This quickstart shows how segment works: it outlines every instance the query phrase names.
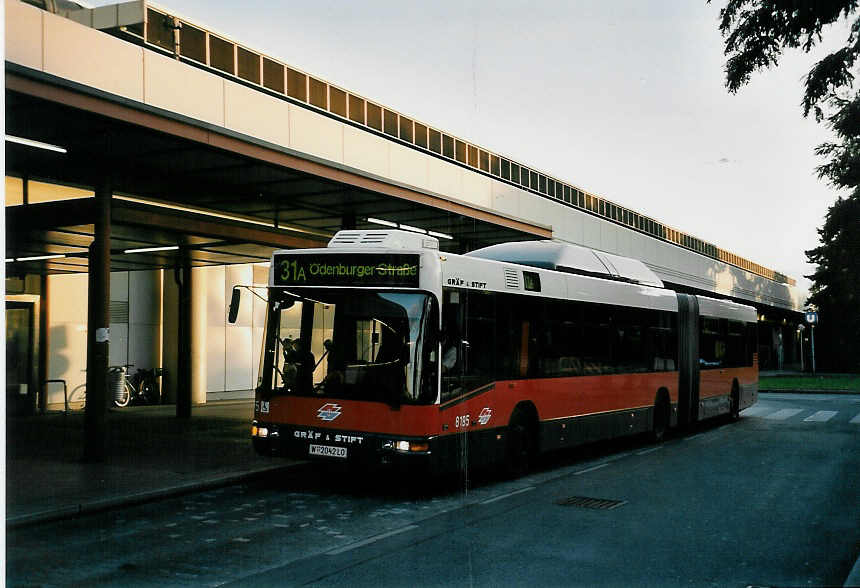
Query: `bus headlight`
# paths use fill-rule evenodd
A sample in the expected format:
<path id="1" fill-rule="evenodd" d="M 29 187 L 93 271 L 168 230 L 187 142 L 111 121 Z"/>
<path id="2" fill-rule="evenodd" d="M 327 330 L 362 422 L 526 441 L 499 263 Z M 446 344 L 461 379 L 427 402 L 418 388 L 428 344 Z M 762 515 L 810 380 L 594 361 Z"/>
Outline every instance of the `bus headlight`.
<path id="1" fill-rule="evenodd" d="M 403 453 L 412 453 L 429 452 L 429 442 L 425 441 L 410 441 L 400 440 L 398 441 L 389 442 L 388 446 L 394 449 L 395 451 Z"/>

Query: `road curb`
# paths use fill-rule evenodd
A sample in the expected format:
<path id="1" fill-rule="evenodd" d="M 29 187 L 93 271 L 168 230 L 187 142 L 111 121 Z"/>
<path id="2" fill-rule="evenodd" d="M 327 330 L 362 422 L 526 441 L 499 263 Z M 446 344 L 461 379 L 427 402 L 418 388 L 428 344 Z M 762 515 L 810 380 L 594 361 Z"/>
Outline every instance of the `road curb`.
<path id="1" fill-rule="evenodd" d="M 6 518 L 6 529 L 19 528 L 91 514 L 127 506 L 131 506 L 230 485 L 281 472 L 282 473 L 306 463 L 301 461 L 293 463 L 269 466 L 250 471 L 220 475 L 159 489 L 104 499 L 88 501 L 77 505 L 69 505 L 48 510 L 20 515 Z"/>

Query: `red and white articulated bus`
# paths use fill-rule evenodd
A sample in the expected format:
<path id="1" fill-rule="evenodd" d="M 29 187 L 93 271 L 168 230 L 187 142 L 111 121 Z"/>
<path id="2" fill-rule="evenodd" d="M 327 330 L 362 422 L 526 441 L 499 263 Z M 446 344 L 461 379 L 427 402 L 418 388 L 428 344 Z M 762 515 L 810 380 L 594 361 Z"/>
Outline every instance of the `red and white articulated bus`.
<path id="1" fill-rule="evenodd" d="M 466 454 L 471 464 L 500 464 L 521 473 L 537 453 L 625 435 L 652 432 L 658 440 L 667 429 L 723 414 L 736 415 L 757 399 L 756 310 L 733 302 L 671 292 L 642 262 L 572 245 L 543 241 L 498 244 L 463 255 L 440 253 L 437 238 L 393 229 L 389 231 L 339 231 L 326 248 L 274 252 L 271 263 L 267 317 L 252 429 L 253 445 L 259 453 L 354 463 L 419 464 L 440 472 L 460 467 Z"/>

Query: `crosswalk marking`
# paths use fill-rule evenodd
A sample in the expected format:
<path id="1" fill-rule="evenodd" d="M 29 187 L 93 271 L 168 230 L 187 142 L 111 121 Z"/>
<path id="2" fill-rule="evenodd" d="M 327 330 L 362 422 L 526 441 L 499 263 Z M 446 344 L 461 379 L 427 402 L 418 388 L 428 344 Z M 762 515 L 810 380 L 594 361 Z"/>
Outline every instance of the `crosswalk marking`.
<path id="1" fill-rule="evenodd" d="M 745 416 L 760 416 L 764 414 L 773 410 L 773 408 L 769 406 L 764 405 L 757 405 L 744 410 L 742 414 Z"/>
<path id="2" fill-rule="evenodd" d="M 804 409 L 782 409 L 775 412 L 764 417 L 765 419 L 772 420 L 785 420 L 794 416 L 801 412 Z"/>
<path id="3" fill-rule="evenodd" d="M 856 424 L 860 424 L 860 414 L 859 414 L 849 421 L 851 422 L 849 423 Z"/>
<path id="4" fill-rule="evenodd" d="M 837 411 L 817 411 L 817 412 L 804 419 L 804 422 L 827 422 L 837 414 Z"/>

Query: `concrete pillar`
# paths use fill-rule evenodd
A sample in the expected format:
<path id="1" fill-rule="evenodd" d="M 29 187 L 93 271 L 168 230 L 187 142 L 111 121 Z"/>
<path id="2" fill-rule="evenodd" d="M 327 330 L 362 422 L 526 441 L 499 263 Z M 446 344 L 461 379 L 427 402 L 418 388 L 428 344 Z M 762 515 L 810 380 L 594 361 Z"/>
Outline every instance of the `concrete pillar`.
<path id="1" fill-rule="evenodd" d="M 109 178 L 102 178 L 95 189 L 96 215 L 94 226 L 95 239 L 89 248 L 88 271 L 88 320 L 87 343 L 87 399 L 84 423 L 84 461 L 99 462 L 104 460 L 106 453 L 106 417 L 108 397 L 108 387 L 110 270 L 110 225 L 111 187 Z"/>
<path id="2" fill-rule="evenodd" d="M 179 368 L 179 322 L 180 318 L 179 299 L 179 288 L 174 278 L 173 270 L 165 270 L 162 282 L 162 303 L 161 336 L 162 340 L 161 355 L 161 365 L 163 369 L 162 382 L 162 399 L 164 403 L 173 404 L 177 403 L 177 393 L 180 375 Z"/>
<path id="3" fill-rule="evenodd" d="M 39 323 L 39 335 L 38 340 L 39 344 L 38 361 L 38 381 L 37 383 L 39 392 L 38 399 L 38 412 L 45 413 L 47 409 L 47 386 L 45 382 L 49 377 L 49 348 L 50 344 L 49 335 L 49 307 L 48 303 L 49 287 L 48 275 L 41 275 L 40 280 Z"/>
<path id="4" fill-rule="evenodd" d="M 191 333 L 190 348 L 191 370 L 191 404 L 206 404 L 207 362 L 207 273 L 204 268 L 195 268 L 190 271 L 191 283 Z"/>
<path id="5" fill-rule="evenodd" d="M 158 327 L 157 336 L 157 342 L 156 367 L 160 368 L 161 377 L 159 379 L 159 389 L 161 393 L 161 404 L 166 404 L 166 399 L 163 392 L 164 382 L 164 361 L 164 300 L 164 280 L 165 273 L 163 269 L 157 271 L 157 284 L 159 303 L 158 307 L 157 322 Z"/>
<path id="6" fill-rule="evenodd" d="M 191 332 L 192 328 L 191 289 L 191 260 L 189 250 L 184 246 L 179 249 L 178 264 L 174 271 L 174 278 L 178 291 L 177 351 L 176 413 L 176 417 L 182 419 L 188 419 L 191 415 L 192 394 L 191 389 L 192 372 L 191 363 Z"/>

